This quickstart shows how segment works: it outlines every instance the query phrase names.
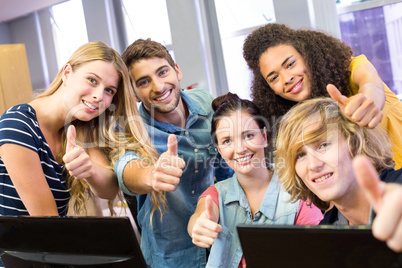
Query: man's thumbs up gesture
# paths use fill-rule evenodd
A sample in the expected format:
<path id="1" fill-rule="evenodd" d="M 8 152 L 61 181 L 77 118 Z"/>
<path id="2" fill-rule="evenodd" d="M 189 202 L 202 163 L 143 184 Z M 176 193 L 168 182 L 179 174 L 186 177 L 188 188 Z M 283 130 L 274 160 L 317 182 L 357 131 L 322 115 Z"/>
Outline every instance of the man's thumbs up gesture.
<path id="1" fill-rule="evenodd" d="M 70 175 L 75 177 L 77 179 L 81 179 L 85 178 L 92 177 L 94 172 L 92 163 L 89 156 L 84 149 L 76 145 L 76 131 L 74 125 L 69 125 L 67 132 L 67 139 L 66 152 L 64 156 L 63 155 L 63 160 L 65 164 L 66 169 L 68 170 Z"/>
<path id="2" fill-rule="evenodd" d="M 176 136 L 174 134 L 170 134 L 168 138 L 167 148 L 168 148 L 166 152 L 162 153 L 157 161 L 154 166 L 154 169 L 152 173 L 151 184 L 152 188 L 156 191 L 173 191 L 176 185 L 180 182 L 180 178 L 183 172 L 182 170 L 185 166 L 184 160 L 178 156 L 177 149 L 178 149 Z"/>
<path id="3" fill-rule="evenodd" d="M 385 183 L 379 180 L 378 173 L 368 158 L 363 156 L 357 156 L 353 161 L 353 166 L 357 181 L 363 189 L 374 210 L 377 214 L 373 222 L 372 227 L 373 235 L 378 239 L 386 242 L 391 249 L 397 252 L 402 252 L 402 188 L 402 184 L 392 183 Z"/>

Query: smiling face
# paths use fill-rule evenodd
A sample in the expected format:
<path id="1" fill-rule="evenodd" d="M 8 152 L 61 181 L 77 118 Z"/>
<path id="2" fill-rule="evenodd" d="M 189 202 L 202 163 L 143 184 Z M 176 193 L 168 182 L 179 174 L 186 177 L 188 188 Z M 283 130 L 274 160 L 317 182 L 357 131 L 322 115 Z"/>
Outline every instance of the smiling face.
<path id="1" fill-rule="evenodd" d="M 134 80 L 134 86 L 137 97 L 142 101 L 145 108 L 150 114 L 155 113 L 154 116 L 157 117 L 157 114 L 161 114 L 165 116 L 176 109 L 181 98 L 180 93 L 181 90 L 179 81 L 181 80 L 181 73 L 177 63 L 174 68 L 170 65 L 166 59 L 155 57 L 140 60 L 132 65 L 130 69 L 131 74 Z"/>
<path id="2" fill-rule="evenodd" d="M 88 121 L 100 115 L 111 105 L 114 95 L 117 93 L 120 77 L 115 68 L 113 63 L 100 60 L 95 60 L 83 64 L 74 70 L 72 70 L 71 64 L 66 64 L 63 68 L 63 77 L 64 83 L 61 87 L 64 93 L 64 98 L 67 110 L 73 121 L 75 119 L 83 121 Z"/>
<path id="3" fill-rule="evenodd" d="M 332 201 L 346 200 L 353 192 L 357 187 L 357 182 L 353 174 L 352 159 L 348 145 L 343 136 L 339 132 L 337 128 L 332 128 L 326 133 L 326 137 L 323 137 L 299 148 L 296 155 L 295 170 L 297 174 L 308 188 L 323 201 L 327 202 Z M 314 123 L 307 126 L 304 130 L 311 133 L 315 130 L 318 123 Z"/>
<path id="4" fill-rule="evenodd" d="M 265 130 L 260 129 L 257 123 L 249 113 L 239 110 L 221 118 L 217 123 L 216 134 L 218 149 L 222 157 L 227 163 L 237 174 L 251 175 L 255 169 L 263 167 L 266 169 L 264 149 L 267 145 L 267 140 Z"/>
<path id="5" fill-rule="evenodd" d="M 268 48 L 260 57 L 260 72 L 268 84 L 275 93 L 276 94 L 288 100 L 299 102 L 308 98 L 311 92 L 311 84 L 307 68 L 303 58 L 293 46 L 282 44 L 277 46 Z"/>

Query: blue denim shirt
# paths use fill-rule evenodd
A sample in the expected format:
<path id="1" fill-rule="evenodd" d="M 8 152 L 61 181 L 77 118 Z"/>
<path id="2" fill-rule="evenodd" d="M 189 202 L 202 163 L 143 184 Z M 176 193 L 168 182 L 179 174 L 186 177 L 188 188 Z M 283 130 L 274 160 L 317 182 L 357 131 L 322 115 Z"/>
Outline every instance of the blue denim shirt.
<path id="1" fill-rule="evenodd" d="M 228 267 L 237 268 L 243 255 L 236 227 L 240 224 L 294 224 L 295 218 L 298 211 L 300 201 L 293 203 L 288 202 L 290 195 L 285 191 L 281 189 L 278 183 L 278 177 L 275 173 L 272 178 L 260 207 L 253 217 L 245 194 L 238 182 L 236 175 L 229 179 L 215 184 L 215 186 L 219 194 L 219 204 L 220 218 L 218 223 L 222 225 L 222 229 L 211 248 L 209 257 L 207 267 Z"/>
<path id="2" fill-rule="evenodd" d="M 213 111 L 211 107 L 212 97 L 207 91 L 200 89 L 194 89 L 186 91 L 182 91 L 181 96 L 189 110 L 189 114 L 185 129 L 176 126 L 155 121 L 141 104 L 139 110 L 152 140 L 159 154 L 161 154 L 167 150 L 167 140 L 170 133 L 176 134 L 178 142 L 178 155 L 184 159 L 186 164 L 179 182 L 174 191 L 166 193 L 167 205 L 167 210 L 160 222 L 160 211 L 155 211 L 153 218 L 153 228 L 150 224 L 150 213 L 152 206 L 147 195 L 138 195 L 138 219 L 142 232 L 141 247 L 145 258 L 149 267 L 186 267 L 205 267 L 206 261 L 206 249 L 195 246 L 187 232 L 187 226 L 190 216 L 194 213 L 199 196 L 213 183 L 213 169 L 217 152 L 212 143 L 210 130 Z M 125 194 L 134 195 L 123 183 L 123 169 L 129 161 L 139 158 L 135 152 L 129 151 L 119 159 L 115 166 L 120 188 Z M 226 169 L 223 176 L 230 177 L 234 171 Z"/>

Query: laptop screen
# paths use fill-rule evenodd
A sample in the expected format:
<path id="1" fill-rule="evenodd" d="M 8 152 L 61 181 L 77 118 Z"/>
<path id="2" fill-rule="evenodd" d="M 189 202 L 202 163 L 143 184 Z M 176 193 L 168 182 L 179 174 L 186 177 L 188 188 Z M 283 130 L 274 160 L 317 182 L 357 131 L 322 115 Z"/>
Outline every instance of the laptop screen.
<path id="1" fill-rule="evenodd" d="M 374 267 L 402 267 L 402 254 L 396 253 L 389 249 L 385 243 L 374 238 L 370 226 L 332 226 L 334 225 L 306 226 L 272 225 L 245 224 L 237 226 L 237 229 L 246 262 L 248 268 L 263 267 L 342 267 L 361 268 Z"/>
<path id="2" fill-rule="evenodd" d="M 28 217 L 0 216 L 0 250 L 4 253 L 1 258 L 6 267 L 9 260 L 18 261 L 18 259 L 28 262 L 36 262 L 69 265 L 90 265 L 113 264 L 113 267 L 127 267 L 127 264 L 132 264 L 132 267 L 146 267 L 145 262 L 129 218 L 123 217 Z"/>

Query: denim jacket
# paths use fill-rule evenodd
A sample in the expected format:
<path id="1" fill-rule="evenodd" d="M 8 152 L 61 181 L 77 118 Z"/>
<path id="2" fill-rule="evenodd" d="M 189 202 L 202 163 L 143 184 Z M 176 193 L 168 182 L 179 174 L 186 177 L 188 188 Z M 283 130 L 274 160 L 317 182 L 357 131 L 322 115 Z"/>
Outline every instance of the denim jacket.
<path id="1" fill-rule="evenodd" d="M 236 228 L 237 224 L 294 224 L 296 214 L 297 214 L 300 201 L 293 203 L 287 202 L 290 198 L 289 194 L 279 188 L 278 181 L 278 177 L 275 173 L 272 178 L 262 203 L 259 209 L 254 215 L 254 220 L 252 217 L 250 208 L 244 192 L 237 180 L 236 175 L 229 179 L 215 184 L 215 186 L 219 194 L 219 204 L 220 218 L 218 223 L 222 225 L 222 229 L 212 246 L 207 265 L 207 267 L 228 267 L 237 268 L 243 254 Z"/>
<path id="2" fill-rule="evenodd" d="M 178 144 L 178 155 L 184 159 L 186 164 L 180 182 L 172 192 L 166 192 L 167 209 L 161 220 L 160 214 L 158 210 L 154 212 L 152 227 L 150 223 L 150 213 L 152 206 L 148 194 L 138 195 L 138 221 L 142 230 L 141 237 L 141 248 L 148 266 L 153 267 L 194 268 L 206 266 L 206 250 L 194 245 L 191 238 L 187 232 L 187 226 L 189 219 L 195 210 L 199 196 L 213 183 L 213 171 L 214 163 L 217 152 L 212 144 L 210 130 L 212 116 L 213 112 L 211 106 L 212 96 L 206 91 L 198 88 L 186 91 L 182 91 L 181 96 L 189 110 L 189 115 L 184 129 L 171 124 L 162 123 L 154 120 L 141 104 L 139 110 L 151 139 L 159 154 L 161 154 L 167 150 L 167 140 L 170 133 L 176 134 Z M 124 168 L 131 160 L 139 158 L 136 152 L 129 151 L 117 161 L 115 168 L 120 187 L 125 194 L 134 195 L 124 184 L 123 173 Z M 233 174 L 228 175 L 220 174 L 229 177 Z M 229 172 L 233 170 L 225 169 Z"/>

